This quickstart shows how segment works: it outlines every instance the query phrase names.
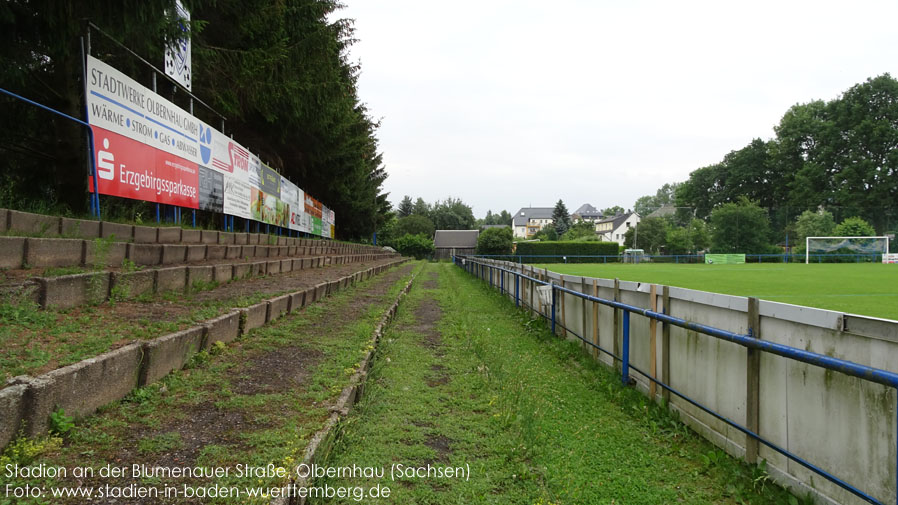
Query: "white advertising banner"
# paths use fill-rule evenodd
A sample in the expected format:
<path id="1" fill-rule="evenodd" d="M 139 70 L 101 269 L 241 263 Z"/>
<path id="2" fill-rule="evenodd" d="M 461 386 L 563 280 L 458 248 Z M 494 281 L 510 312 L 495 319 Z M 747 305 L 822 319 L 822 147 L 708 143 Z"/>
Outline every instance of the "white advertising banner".
<path id="1" fill-rule="evenodd" d="M 252 219 L 251 206 L 251 194 L 252 186 L 245 180 L 239 177 L 229 174 L 224 174 L 224 192 L 223 213 L 247 219 Z"/>
<path id="2" fill-rule="evenodd" d="M 189 113 L 161 97 L 114 68 L 93 57 L 88 55 L 87 84 L 88 122 L 93 125 L 161 150 L 201 165 L 200 147 L 201 122 Z"/>

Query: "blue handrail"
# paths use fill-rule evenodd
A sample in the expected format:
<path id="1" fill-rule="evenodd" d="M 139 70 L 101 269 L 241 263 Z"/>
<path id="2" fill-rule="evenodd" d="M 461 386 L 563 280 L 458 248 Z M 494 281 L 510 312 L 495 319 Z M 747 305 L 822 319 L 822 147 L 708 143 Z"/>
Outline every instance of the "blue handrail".
<path id="1" fill-rule="evenodd" d="M 755 338 L 678 318 L 640 307 L 589 295 L 500 266 L 488 264 L 469 257 L 457 257 L 453 260 L 459 266 L 466 265 L 470 274 L 474 265 L 478 265 L 481 279 L 485 268 L 515 275 L 517 285 L 521 278 L 536 284 L 552 286 L 551 316 L 547 316 L 538 311 L 540 316 L 551 320 L 551 329 L 554 335 L 557 324 L 587 344 L 621 362 L 621 380 L 625 385 L 629 384 L 629 369 L 631 368 L 672 393 L 770 448 L 820 475 L 867 502 L 878 504 L 882 502 L 836 476 L 765 439 L 751 430 L 717 413 L 629 363 L 629 314 L 633 312 L 649 318 L 725 340 L 736 344 L 839 372 L 865 380 L 898 389 L 898 374 L 869 366 Z M 556 295 L 558 291 L 596 303 L 623 310 L 623 329 L 622 356 L 617 356 L 557 322 L 555 313 Z M 898 502 L 898 470 L 896 470 L 896 502 Z M 515 289 L 515 301 L 517 306 L 519 291 Z"/>

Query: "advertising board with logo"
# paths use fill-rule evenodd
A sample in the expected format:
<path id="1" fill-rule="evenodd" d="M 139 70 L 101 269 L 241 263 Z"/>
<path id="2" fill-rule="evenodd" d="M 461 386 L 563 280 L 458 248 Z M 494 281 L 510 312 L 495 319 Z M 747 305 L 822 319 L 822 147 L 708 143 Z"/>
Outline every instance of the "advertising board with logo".
<path id="1" fill-rule="evenodd" d="M 196 209 L 199 203 L 198 187 L 199 179 L 198 165 L 191 162 L 110 131 L 97 127 L 92 127 L 95 143 L 95 164 L 97 171 L 97 182 L 99 193 L 121 197 L 160 203 L 166 203 Z M 91 179 L 89 186 L 92 192 L 94 187 Z"/>
<path id="2" fill-rule="evenodd" d="M 223 213 L 325 237 L 334 237 L 334 213 L 282 176 L 237 142 L 97 58 L 88 56 L 85 90 L 88 108 L 88 121 L 94 134 L 94 150 L 98 192 L 102 194 Z M 89 188 L 93 191 L 93 177 Z"/>

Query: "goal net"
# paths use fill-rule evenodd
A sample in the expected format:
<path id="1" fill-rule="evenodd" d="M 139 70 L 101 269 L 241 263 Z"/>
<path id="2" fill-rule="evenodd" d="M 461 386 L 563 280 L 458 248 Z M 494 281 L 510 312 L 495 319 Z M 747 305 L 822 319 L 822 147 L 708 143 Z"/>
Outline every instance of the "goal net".
<path id="1" fill-rule="evenodd" d="M 866 256 L 873 261 L 879 261 L 878 255 L 887 254 L 889 250 L 889 238 L 885 236 L 877 236 L 873 237 L 806 237 L 806 264 L 813 259 L 820 261 L 856 261 Z"/>

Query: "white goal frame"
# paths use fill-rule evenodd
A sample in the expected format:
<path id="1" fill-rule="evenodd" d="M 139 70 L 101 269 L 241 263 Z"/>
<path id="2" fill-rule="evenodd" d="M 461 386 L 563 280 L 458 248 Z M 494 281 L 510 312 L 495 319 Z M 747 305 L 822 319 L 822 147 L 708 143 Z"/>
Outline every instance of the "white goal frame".
<path id="1" fill-rule="evenodd" d="M 888 236 L 815 236 L 813 237 L 806 237 L 806 245 L 805 249 L 806 259 L 806 264 L 809 264 L 810 251 L 809 250 L 809 243 L 811 239 L 883 239 L 885 246 L 881 254 L 888 254 L 890 245 Z"/>

